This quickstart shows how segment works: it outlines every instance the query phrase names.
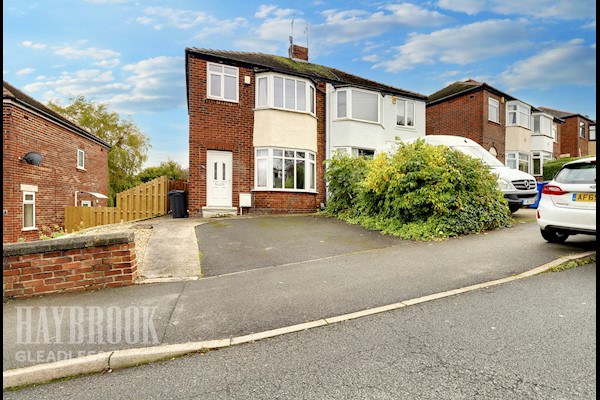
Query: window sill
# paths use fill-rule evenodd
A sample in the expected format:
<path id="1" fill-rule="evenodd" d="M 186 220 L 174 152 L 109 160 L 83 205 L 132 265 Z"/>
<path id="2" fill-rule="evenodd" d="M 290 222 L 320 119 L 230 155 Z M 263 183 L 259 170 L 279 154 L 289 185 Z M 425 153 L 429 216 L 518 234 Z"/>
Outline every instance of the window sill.
<path id="1" fill-rule="evenodd" d="M 317 194 L 316 190 L 293 189 L 268 188 L 253 188 L 253 190 L 251 191 L 258 192 L 277 192 L 294 193 L 298 193 Z"/>
<path id="2" fill-rule="evenodd" d="M 288 112 L 292 113 L 305 115 L 310 116 L 316 119 L 317 119 L 316 115 L 313 113 L 306 111 L 288 109 L 284 108 L 272 107 L 257 107 L 252 110 L 254 111 L 259 111 L 268 110 L 277 111 Z"/>
<path id="3" fill-rule="evenodd" d="M 87 172 L 87 169 L 80 167 L 76 167 L 77 170 L 83 172 Z"/>
<path id="4" fill-rule="evenodd" d="M 222 103 L 229 105 L 239 104 L 239 100 L 229 100 L 221 98 L 216 98 L 207 96 L 206 100 L 219 104 Z"/>
<path id="5" fill-rule="evenodd" d="M 36 227 L 32 227 L 30 228 L 22 228 L 22 232 L 33 231 L 37 231 L 40 229 Z"/>

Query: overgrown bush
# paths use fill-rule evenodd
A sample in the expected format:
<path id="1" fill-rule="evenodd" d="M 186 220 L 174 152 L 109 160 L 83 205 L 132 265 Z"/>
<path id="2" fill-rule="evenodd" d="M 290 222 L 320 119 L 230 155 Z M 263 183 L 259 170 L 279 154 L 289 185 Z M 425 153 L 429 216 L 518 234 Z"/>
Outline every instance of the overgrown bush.
<path id="1" fill-rule="evenodd" d="M 543 178 L 542 176 L 543 181 L 548 181 L 552 180 L 560 168 L 566 163 L 578 159 L 578 157 L 567 157 L 561 158 L 556 160 L 548 161 L 543 164 Z"/>
<path id="2" fill-rule="evenodd" d="M 432 145 L 419 141 L 411 144 L 401 144 L 393 155 L 380 154 L 371 160 L 339 155 L 328 161 L 326 177 L 331 196 L 328 200 L 326 212 L 352 223 L 360 224 L 365 227 L 407 239 L 434 240 L 509 226 L 510 212 L 497 183 L 497 178 L 481 161 L 445 147 Z"/>

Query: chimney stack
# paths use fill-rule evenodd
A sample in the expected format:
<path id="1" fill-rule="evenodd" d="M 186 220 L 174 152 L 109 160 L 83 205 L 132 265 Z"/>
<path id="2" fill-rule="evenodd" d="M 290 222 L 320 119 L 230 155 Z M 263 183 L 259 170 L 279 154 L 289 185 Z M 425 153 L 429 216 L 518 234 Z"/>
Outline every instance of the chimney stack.
<path id="1" fill-rule="evenodd" d="M 291 58 L 296 61 L 307 62 L 308 62 L 308 48 L 300 46 L 295 44 L 291 44 L 288 52 L 289 52 L 290 59 Z"/>

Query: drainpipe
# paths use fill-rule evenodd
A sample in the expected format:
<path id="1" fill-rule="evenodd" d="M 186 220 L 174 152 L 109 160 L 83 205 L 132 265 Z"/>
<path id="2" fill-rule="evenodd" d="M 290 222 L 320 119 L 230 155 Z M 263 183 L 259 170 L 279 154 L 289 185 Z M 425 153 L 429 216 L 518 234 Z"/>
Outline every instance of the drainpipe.
<path id="1" fill-rule="evenodd" d="M 74 205 L 77 206 L 78 202 L 78 192 L 80 191 L 76 190 L 74 196 Z"/>
<path id="2" fill-rule="evenodd" d="M 331 139 L 332 119 L 333 117 L 331 112 L 332 108 L 331 103 L 333 100 L 334 87 L 330 83 L 326 83 L 325 113 L 326 122 L 325 135 L 325 159 L 331 159 Z M 325 184 L 325 202 L 329 197 L 329 192 L 327 182 Z"/>

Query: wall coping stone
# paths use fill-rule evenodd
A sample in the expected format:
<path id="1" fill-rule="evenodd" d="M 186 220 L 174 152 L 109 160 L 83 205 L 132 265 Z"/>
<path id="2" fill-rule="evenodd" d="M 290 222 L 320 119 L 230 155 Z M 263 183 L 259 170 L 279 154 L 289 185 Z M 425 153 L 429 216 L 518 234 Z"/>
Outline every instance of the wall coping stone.
<path id="1" fill-rule="evenodd" d="M 101 247 L 129 243 L 134 241 L 135 232 L 113 232 L 101 234 L 61 237 L 52 239 L 18 243 L 9 243 L 3 244 L 3 257 L 28 255 L 29 254 L 43 253 L 95 247 Z"/>

